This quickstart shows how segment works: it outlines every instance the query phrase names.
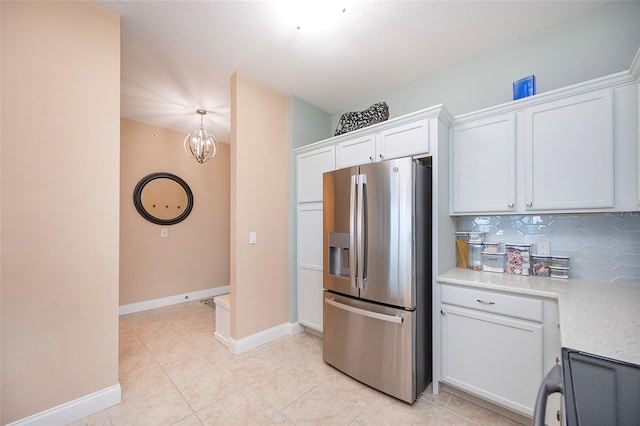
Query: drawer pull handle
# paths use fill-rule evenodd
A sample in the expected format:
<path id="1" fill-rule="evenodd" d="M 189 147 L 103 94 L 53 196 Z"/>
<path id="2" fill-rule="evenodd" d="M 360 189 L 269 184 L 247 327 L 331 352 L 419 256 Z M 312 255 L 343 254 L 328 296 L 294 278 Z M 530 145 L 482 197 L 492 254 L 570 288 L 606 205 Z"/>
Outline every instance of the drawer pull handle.
<path id="1" fill-rule="evenodd" d="M 495 302 L 480 300 L 482 299 L 477 299 L 477 302 L 488 305 L 495 305 Z"/>

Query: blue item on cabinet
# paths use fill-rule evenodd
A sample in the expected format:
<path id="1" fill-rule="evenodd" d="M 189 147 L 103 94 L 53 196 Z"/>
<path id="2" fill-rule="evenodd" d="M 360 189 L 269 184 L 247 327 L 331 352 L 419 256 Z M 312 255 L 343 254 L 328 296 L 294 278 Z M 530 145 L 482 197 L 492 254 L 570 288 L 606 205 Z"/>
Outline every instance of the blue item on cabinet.
<path id="1" fill-rule="evenodd" d="M 514 82 L 513 85 L 513 99 L 515 100 L 534 95 L 536 94 L 535 81 L 535 75 L 530 75 Z"/>

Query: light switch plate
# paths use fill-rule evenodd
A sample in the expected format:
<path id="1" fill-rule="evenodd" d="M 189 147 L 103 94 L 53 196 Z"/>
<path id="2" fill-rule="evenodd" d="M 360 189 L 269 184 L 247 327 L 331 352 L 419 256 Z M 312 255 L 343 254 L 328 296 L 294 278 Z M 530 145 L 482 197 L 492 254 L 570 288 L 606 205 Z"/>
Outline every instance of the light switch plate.
<path id="1" fill-rule="evenodd" d="M 168 229 L 166 228 L 161 228 L 160 231 L 160 236 L 164 238 L 168 237 Z"/>
<path id="2" fill-rule="evenodd" d="M 257 233 L 255 232 L 250 232 L 250 244 L 256 244 L 257 242 Z"/>

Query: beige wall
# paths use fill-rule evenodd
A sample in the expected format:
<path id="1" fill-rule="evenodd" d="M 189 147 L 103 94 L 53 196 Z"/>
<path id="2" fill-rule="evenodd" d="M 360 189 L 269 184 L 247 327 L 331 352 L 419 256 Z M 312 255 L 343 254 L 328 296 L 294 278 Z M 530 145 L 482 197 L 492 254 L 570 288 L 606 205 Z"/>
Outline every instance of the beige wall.
<path id="1" fill-rule="evenodd" d="M 288 322 L 289 287 L 288 280 L 289 255 L 288 236 L 289 223 L 288 200 L 289 177 L 288 126 L 288 98 L 283 95 L 241 74 L 236 73 L 232 76 L 231 135 L 231 299 L 231 337 L 237 340 Z M 257 232 L 257 244 L 249 245 L 249 234 L 252 230 Z"/>
<path id="2" fill-rule="evenodd" d="M 195 129 L 199 124 L 199 118 L 194 109 L 193 120 L 194 129 L 185 129 L 185 134 L 125 119 L 121 119 L 121 179 L 120 208 L 121 212 L 120 245 L 120 304 L 124 305 L 213 288 L 229 284 L 229 167 L 230 147 L 226 144 L 220 144 L 218 156 L 201 165 L 185 153 L 182 144 L 187 132 Z M 194 206 L 190 215 L 183 221 L 177 224 L 165 226 L 156 225 L 144 219 L 136 210 L 133 203 L 133 191 L 140 178 L 155 172 L 169 172 L 185 180 L 193 192 Z M 167 228 L 170 235 L 166 238 L 160 238 L 160 228 Z M 215 134 L 215 129 L 205 124 L 205 128 Z M 153 133 L 158 135 L 157 140 L 152 137 Z"/>
<path id="3" fill-rule="evenodd" d="M 119 16 L 92 3 L 80 2 L 2 2 L 2 37 L 1 222 L 1 301 L 2 333 L 1 423 L 6 424 L 118 384 L 118 296 L 120 25 Z"/>

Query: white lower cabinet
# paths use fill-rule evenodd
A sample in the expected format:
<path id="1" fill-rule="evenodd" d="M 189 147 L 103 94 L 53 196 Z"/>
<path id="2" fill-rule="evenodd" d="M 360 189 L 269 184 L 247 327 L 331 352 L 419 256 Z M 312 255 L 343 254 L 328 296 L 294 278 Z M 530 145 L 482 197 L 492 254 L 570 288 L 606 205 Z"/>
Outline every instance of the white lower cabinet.
<path id="1" fill-rule="evenodd" d="M 540 299 L 459 286 L 443 285 L 441 310 L 442 382 L 527 416 L 532 416 L 538 388 L 544 376 L 548 362 L 555 353 L 559 353 L 559 339 L 556 345 L 554 339 L 557 334 L 553 329 L 550 336 L 544 337 L 545 303 Z M 548 412 L 555 414 L 556 409 L 549 407 Z M 551 315 L 552 322 L 558 315 Z"/>

